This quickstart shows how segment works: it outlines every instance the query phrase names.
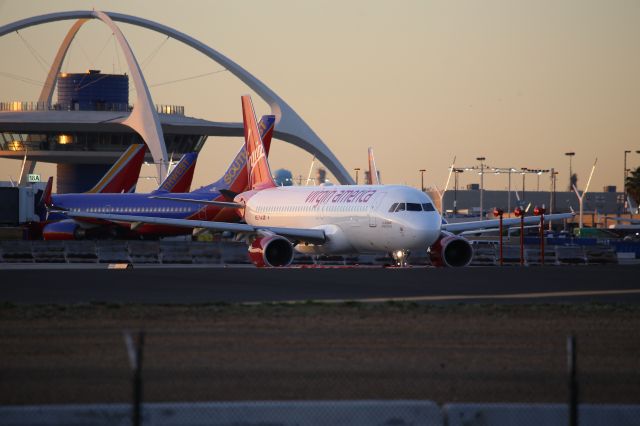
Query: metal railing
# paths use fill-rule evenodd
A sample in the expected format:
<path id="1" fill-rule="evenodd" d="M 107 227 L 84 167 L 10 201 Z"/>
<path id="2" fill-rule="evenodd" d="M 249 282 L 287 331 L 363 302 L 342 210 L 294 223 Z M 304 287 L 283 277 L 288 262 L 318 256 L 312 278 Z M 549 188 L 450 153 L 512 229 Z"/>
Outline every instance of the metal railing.
<path id="1" fill-rule="evenodd" d="M 47 102 L 33 101 L 11 101 L 7 102 L 0 102 L 0 112 L 24 112 L 47 111 L 77 111 L 79 108 L 77 103 L 62 103 L 48 104 Z M 97 104 L 90 108 L 83 107 L 82 111 L 107 111 L 130 112 L 133 110 L 134 106 L 124 103 L 104 103 Z M 175 105 L 155 104 L 157 114 L 184 116 L 184 106 Z"/>

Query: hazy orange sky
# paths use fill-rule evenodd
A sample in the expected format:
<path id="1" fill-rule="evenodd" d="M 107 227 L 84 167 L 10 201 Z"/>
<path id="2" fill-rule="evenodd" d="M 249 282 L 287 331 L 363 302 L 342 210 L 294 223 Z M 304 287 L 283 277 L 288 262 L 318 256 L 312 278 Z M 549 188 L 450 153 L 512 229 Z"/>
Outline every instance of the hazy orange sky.
<path id="1" fill-rule="evenodd" d="M 460 167 L 475 165 L 477 156 L 484 156 L 488 165 L 500 167 L 557 168 L 560 189 L 569 181 L 567 151 L 576 151 L 572 166 L 583 187 L 595 157 L 599 158 L 591 188 L 601 190 L 604 185 L 622 185 L 624 150 L 629 150 L 628 167 L 640 167 L 640 93 L 640 0 L 609 0 L 361 1 L 63 1 L 0 0 L 0 25 L 42 13 L 93 8 L 140 16 L 183 31 L 230 57 L 270 87 L 301 115 L 349 170 L 366 167 L 366 147 L 373 146 L 384 183 L 420 184 L 419 169 L 427 169 L 425 184 L 443 186 L 454 154 Z M 219 70 L 220 66 L 184 45 L 155 32 L 119 23 L 142 66 L 155 103 L 184 105 L 189 116 L 220 121 L 241 121 L 239 96 L 251 91 L 227 71 L 173 84 L 153 85 Z M 16 33 L 0 37 L 0 100 L 36 100 L 41 87 L 7 78 L 1 72 L 16 74 L 42 82 L 47 69 L 37 61 Z M 71 48 L 62 71 L 81 72 L 94 67 L 106 72 L 128 72 L 107 27 L 97 20 L 84 26 Z M 203 185 L 217 178 L 243 142 L 238 138 L 209 138 L 200 156 L 194 184 Z M 71 20 L 21 30 L 22 37 L 50 64 Z M 287 143 L 275 141 L 271 153 L 272 169 L 284 167 L 307 177 L 311 155 Z M 0 159 L 0 181 L 19 174 L 20 162 Z M 507 177 L 486 175 L 485 188 L 506 189 Z M 47 177 L 54 172 L 54 166 L 39 164 L 36 171 Z M 478 174 L 464 173 L 460 185 L 479 181 Z M 270 112 L 254 95 L 258 115 Z M 139 191 L 154 189 L 152 180 L 140 182 Z M 156 173 L 151 167 L 143 167 L 143 176 Z M 529 177 L 526 185 L 534 189 L 535 177 Z M 541 189 L 548 187 L 548 179 L 541 180 Z"/>

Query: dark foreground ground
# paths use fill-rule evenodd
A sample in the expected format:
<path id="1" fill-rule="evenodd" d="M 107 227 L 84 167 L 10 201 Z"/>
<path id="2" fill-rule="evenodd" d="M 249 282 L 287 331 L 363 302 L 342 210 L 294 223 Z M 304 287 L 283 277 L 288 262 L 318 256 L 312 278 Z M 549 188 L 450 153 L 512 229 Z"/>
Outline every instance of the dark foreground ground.
<path id="1" fill-rule="evenodd" d="M 122 330 L 146 330 L 144 354 L 144 401 L 298 400 L 303 399 L 428 399 L 440 402 L 464 401 L 567 402 L 566 339 L 571 332 L 577 336 L 581 401 L 597 403 L 640 403 L 640 307 L 636 305 L 463 305 L 435 306 L 391 303 L 375 305 L 350 303 L 339 305 L 300 304 L 296 305 L 232 305 L 168 306 L 103 304 L 31 306 L 0 305 L 0 404 L 25 404 L 123 402 L 131 400 L 130 371 Z"/>

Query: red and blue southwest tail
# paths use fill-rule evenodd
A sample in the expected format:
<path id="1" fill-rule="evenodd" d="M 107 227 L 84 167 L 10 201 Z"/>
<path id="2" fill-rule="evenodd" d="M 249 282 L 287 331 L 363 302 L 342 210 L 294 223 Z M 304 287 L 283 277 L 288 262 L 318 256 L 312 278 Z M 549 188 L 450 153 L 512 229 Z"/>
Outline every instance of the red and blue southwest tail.
<path id="1" fill-rule="evenodd" d="M 233 160 L 228 168 L 219 180 L 211 184 L 195 190 L 194 192 L 210 192 L 223 190 L 227 190 L 235 194 L 243 192 L 249 189 L 248 184 L 248 176 L 246 172 L 246 152 L 243 144 L 243 146 Z M 263 115 L 257 126 L 260 130 L 265 152 L 268 157 L 275 124 L 275 115 Z"/>
<path id="2" fill-rule="evenodd" d="M 244 95 L 242 99 L 243 120 L 244 128 L 245 145 L 247 161 L 248 185 L 250 189 L 263 189 L 277 186 L 276 185 L 271 174 L 265 150 L 257 123 L 254 110 L 250 96 Z"/>
<path id="3" fill-rule="evenodd" d="M 198 155 L 199 154 L 195 152 L 184 154 L 179 162 L 161 184 L 153 193 L 159 192 L 182 193 L 189 192 L 193 178 Z"/>
<path id="4" fill-rule="evenodd" d="M 133 144 L 126 150 L 103 177 L 88 193 L 123 193 L 134 192 L 138 180 L 146 149 L 146 145 L 142 144 Z"/>

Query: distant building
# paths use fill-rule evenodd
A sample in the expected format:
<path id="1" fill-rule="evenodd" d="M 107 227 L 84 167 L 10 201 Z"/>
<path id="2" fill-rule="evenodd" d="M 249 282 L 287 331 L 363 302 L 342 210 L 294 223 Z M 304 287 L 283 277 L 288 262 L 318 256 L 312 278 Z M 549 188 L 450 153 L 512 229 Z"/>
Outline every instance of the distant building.
<path id="1" fill-rule="evenodd" d="M 278 186 L 292 186 L 293 184 L 293 177 L 291 171 L 284 169 L 279 169 L 274 172 L 274 173 L 273 177 L 275 182 Z"/>
<path id="2" fill-rule="evenodd" d="M 322 184 L 326 182 L 326 170 L 323 168 L 319 168 L 317 169 L 316 180 L 316 184 L 318 185 Z"/>
<path id="3" fill-rule="evenodd" d="M 490 212 L 495 206 L 507 210 L 510 205 L 512 211 L 517 205 L 531 205 L 531 209 L 536 206 L 546 206 L 547 212 L 553 204 L 553 212 L 579 211 L 579 205 L 575 193 L 566 191 L 552 193 L 547 191 L 527 191 L 524 195 L 524 202 L 522 191 L 512 191 L 510 199 L 508 191 L 485 190 L 483 192 L 483 202 L 485 213 Z M 585 212 L 595 212 L 603 214 L 616 214 L 624 212 L 623 193 L 604 191 L 606 192 L 590 192 L 586 194 L 584 208 Z M 455 200 L 458 212 L 462 211 L 472 214 L 478 214 L 480 203 L 480 190 L 456 190 L 449 189 L 443 197 L 444 211 L 453 212 Z M 438 199 L 437 194 L 434 194 L 434 201 Z"/>

